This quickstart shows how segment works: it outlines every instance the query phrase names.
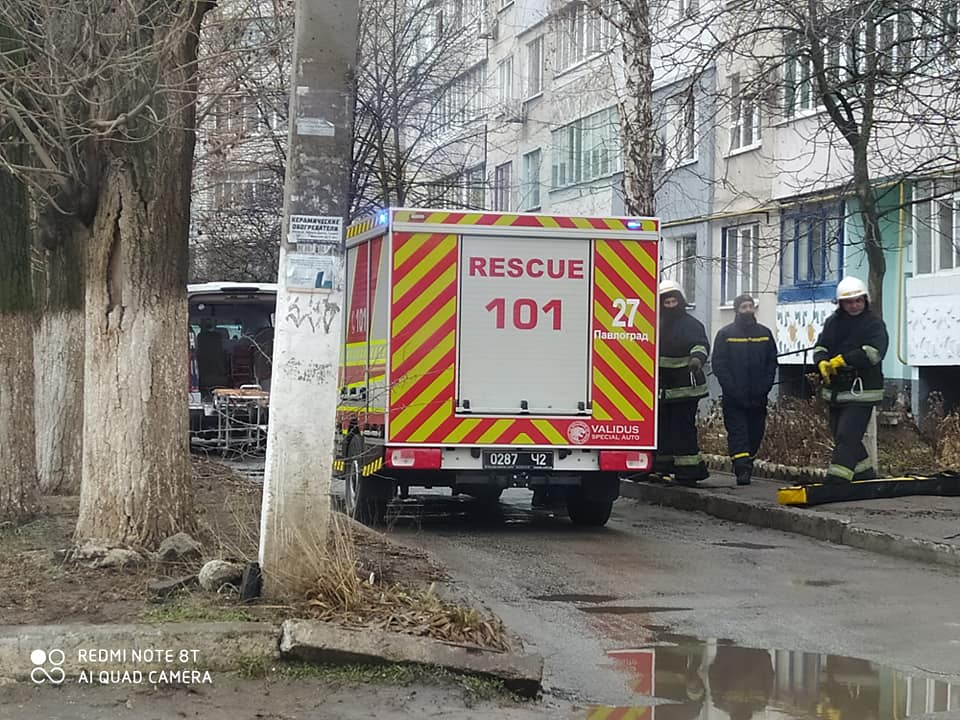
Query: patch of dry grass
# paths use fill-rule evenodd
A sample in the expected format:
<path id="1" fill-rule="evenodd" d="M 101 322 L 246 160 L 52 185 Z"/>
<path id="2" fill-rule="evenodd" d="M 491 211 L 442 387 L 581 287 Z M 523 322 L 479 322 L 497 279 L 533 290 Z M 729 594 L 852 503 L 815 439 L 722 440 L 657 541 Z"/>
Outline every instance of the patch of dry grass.
<path id="1" fill-rule="evenodd" d="M 436 594 L 434 581 L 446 577 L 441 568 L 420 552 L 392 543 L 381 534 L 363 526 L 336 512 L 331 512 L 326 541 L 308 531 L 295 540 L 309 558 L 310 577 L 317 577 L 306 597 L 294 600 L 291 607 L 298 614 L 351 627 L 391 630 L 457 644 L 504 650 L 510 649 L 510 638 L 500 620 L 476 609 L 443 600 Z M 199 523 L 205 547 L 213 550 L 210 556 L 250 561 L 257 558 L 261 488 L 234 474 L 230 468 L 215 462 L 194 459 L 197 493 L 228 488 L 222 505 L 208 511 Z"/>
<path id="2" fill-rule="evenodd" d="M 960 416 L 937 415 L 934 408 L 922 428 L 918 428 L 910 414 L 902 411 L 893 426 L 881 424 L 878 428 L 878 458 L 880 474 L 892 475 L 933 472 L 949 467 L 960 468 Z M 758 454 L 760 459 L 788 466 L 803 467 L 824 467 L 829 464 L 834 443 L 829 428 L 829 412 L 827 404 L 819 399 L 802 399 L 785 397 L 770 405 L 764 439 Z M 724 455 L 728 453 L 720 403 L 715 401 L 708 412 L 699 421 L 699 434 L 702 452 Z"/>
<path id="3" fill-rule="evenodd" d="M 413 588 L 401 583 L 386 583 L 374 572 L 366 572 L 357 557 L 355 540 L 351 522 L 339 514 L 333 514 L 329 549 L 322 561 L 323 566 L 306 602 L 306 607 L 312 617 L 353 627 L 371 627 L 431 638 L 460 645 L 469 645 L 504 651 L 511 648 L 509 637 L 501 621 L 478 610 L 444 600 L 437 596 L 434 583 L 424 589 Z"/>
<path id="4" fill-rule="evenodd" d="M 830 432 L 827 405 L 821 401 L 784 397 L 769 406 L 764 440 L 758 453 L 758 458 L 785 465 L 803 467 L 829 464 L 833 444 Z M 708 413 L 701 417 L 699 424 L 700 447 L 703 452 L 721 455 L 728 455 L 726 431 L 723 424 L 722 409 L 719 401 L 714 401 Z"/>

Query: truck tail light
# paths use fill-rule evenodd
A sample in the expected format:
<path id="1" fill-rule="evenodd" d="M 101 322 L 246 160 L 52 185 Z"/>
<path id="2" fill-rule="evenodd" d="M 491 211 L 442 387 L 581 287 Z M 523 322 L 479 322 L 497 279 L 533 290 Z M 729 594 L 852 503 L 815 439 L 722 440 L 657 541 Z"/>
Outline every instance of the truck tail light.
<path id="1" fill-rule="evenodd" d="M 602 450 L 599 454 L 599 463 L 601 471 L 642 471 L 650 469 L 652 464 L 651 457 L 651 453 L 646 451 L 608 451 Z"/>
<path id="2" fill-rule="evenodd" d="M 442 450 L 438 448 L 387 448 L 386 463 L 388 467 L 404 469 L 441 469 Z"/>

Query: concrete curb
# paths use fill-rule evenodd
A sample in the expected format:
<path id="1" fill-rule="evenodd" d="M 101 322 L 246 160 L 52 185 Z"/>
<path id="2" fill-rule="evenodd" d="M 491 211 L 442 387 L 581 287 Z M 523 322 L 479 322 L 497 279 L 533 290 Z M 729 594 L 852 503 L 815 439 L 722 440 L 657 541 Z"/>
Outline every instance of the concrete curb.
<path id="1" fill-rule="evenodd" d="M 56 655 L 43 665 L 48 671 L 57 664 L 69 678 L 76 679 L 81 671 L 92 672 L 155 671 L 200 671 L 223 672 L 237 669 L 237 660 L 260 658 L 274 660 L 279 657 L 278 644 L 280 629 L 275 624 L 254 622 L 197 622 L 188 623 L 99 625 L 85 624 L 30 626 L 0 626 L 0 677 L 17 680 L 28 679 L 37 665 L 30 657 L 35 650 L 42 650 L 48 658 L 51 652 L 59 649 L 63 654 L 62 663 L 57 663 Z"/>
<path id="2" fill-rule="evenodd" d="M 482 675 L 502 680 L 506 687 L 523 696 L 532 697 L 540 691 L 544 661 L 540 655 L 504 653 L 480 648 L 459 646 L 431 639 L 372 629 L 352 629 L 329 623 L 307 620 L 286 620 L 283 625 L 280 650 L 283 657 L 312 661 L 337 662 L 408 662 L 441 667 L 458 672 Z"/>
<path id="3" fill-rule="evenodd" d="M 96 683 L 101 673 L 139 673 L 147 684 L 201 684 L 205 673 L 234 671 L 253 663 L 289 659 L 343 663 L 413 663 L 438 666 L 459 672 L 495 677 L 519 694 L 531 697 L 539 692 L 544 660 L 538 655 L 514 654 L 450 644 L 431 639 L 368 628 L 357 630 L 312 620 L 287 620 L 281 626 L 258 622 L 214 622 L 106 625 L 82 624 L 34 626 L 0 626 L 0 682 L 29 680 L 36 669 L 37 676 L 32 679 L 59 685 L 39 671 L 38 667 L 63 681 L 78 682 L 83 671 Z M 43 650 L 42 660 L 34 653 Z"/>
<path id="4" fill-rule="evenodd" d="M 728 495 L 711 492 L 708 488 L 690 488 L 641 482 L 621 481 L 621 496 L 687 511 L 699 511 L 721 519 L 803 535 L 819 540 L 906 559 L 960 568 L 960 548 L 951 544 L 901 535 L 855 524 L 846 518 L 821 511 L 813 512 L 762 501 L 732 498 Z"/>
<path id="5" fill-rule="evenodd" d="M 754 462 L 754 469 L 757 476 L 785 482 L 791 484 L 807 481 L 819 481 L 827 476 L 827 467 L 790 466 L 757 458 Z M 709 469 L 725 472 L 732 472 L 730 456 L 702 453 L 702 457 Z"/>

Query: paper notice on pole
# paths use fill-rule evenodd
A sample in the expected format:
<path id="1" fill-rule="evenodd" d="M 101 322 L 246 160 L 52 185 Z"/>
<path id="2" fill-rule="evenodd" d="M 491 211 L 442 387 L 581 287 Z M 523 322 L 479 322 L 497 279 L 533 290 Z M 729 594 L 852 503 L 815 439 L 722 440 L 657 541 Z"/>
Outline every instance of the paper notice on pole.
<path id="1" fill-rule="evenodd" d="M 285 285 L 288 290 L 304 292 L 326 293 L 332 291 L 336 280 L 337 265 L 338 259 L 332 256 L 298 252 L 286 254 L 286 264 Z"/>
<path id="2" fill-rule="evenodd" d="M 310 246 L 327 245 L 341 245 L 343 236 L 343 218 L 339 216 L 291 215 L 289 221 L 288 242 L 297 245 L 297 250 L 303 252 L 314 252 L 316 248 Z"/>

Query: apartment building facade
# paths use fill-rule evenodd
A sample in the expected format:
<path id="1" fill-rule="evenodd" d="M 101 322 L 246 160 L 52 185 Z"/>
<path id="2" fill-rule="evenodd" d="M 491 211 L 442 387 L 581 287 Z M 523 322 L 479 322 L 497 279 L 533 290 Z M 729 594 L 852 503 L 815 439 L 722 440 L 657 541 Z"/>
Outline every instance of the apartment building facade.
<path id="1" fill-rule="evenodd" d="M 814 339 L 833 306 L 836 284 L 845 273 L 868 278 L 862 222 L 851 189 L 852 155 L 818 101 L 807 55 L 789 50 L 789 37 L 769 35 L 745 52 L 712 53 L 702 42 L 704 30 L 723 31 L 720 15 L 730 4 L 700 0 L 668 0 L 656 7 L 652 22 L 655 112 L 658 136 L 657 214 L 663 219 L 663 274 L 679 281 L 711 336 L 733 318 L 732 298 L 745 291 L 757 296 L 761 321 L 775 329 L 782 357 L 781 388 L 790 393 L 804 393 Z M 432 164 L 417 167 L 427 178 L 409 194 L 408 204 L 571 214 L 623 214 L 623 158 L 619 108 L 626 89 L 619 28 L 624 10 L 617 0 L 587 3 L 552 0 L 482 0 L 417 2 L 417 12 L 429 12 L 436 37 L 455 32 L 458 60 L 424 112 L 424 127 L 402 128 L 414 153 L 430 157 Z M 884 282 L 884 313 L 892 343 L 883 366 L 893 391 L 920 411 L 930 390 L 940 390 L 954 403 L 960 378 L 960 294 L 954 288 L 960 272 L 960 191 L 949 166 L 932 164 L 933 172 L 913 172 L 918 148 L 931 148 L 921 138 L 908 149 L 882 137 L 871 163 L 880 215 L 878 231 L 887 266 Z M 227 197 L 224 191 L 212 190 L 209 198 Z"/>

